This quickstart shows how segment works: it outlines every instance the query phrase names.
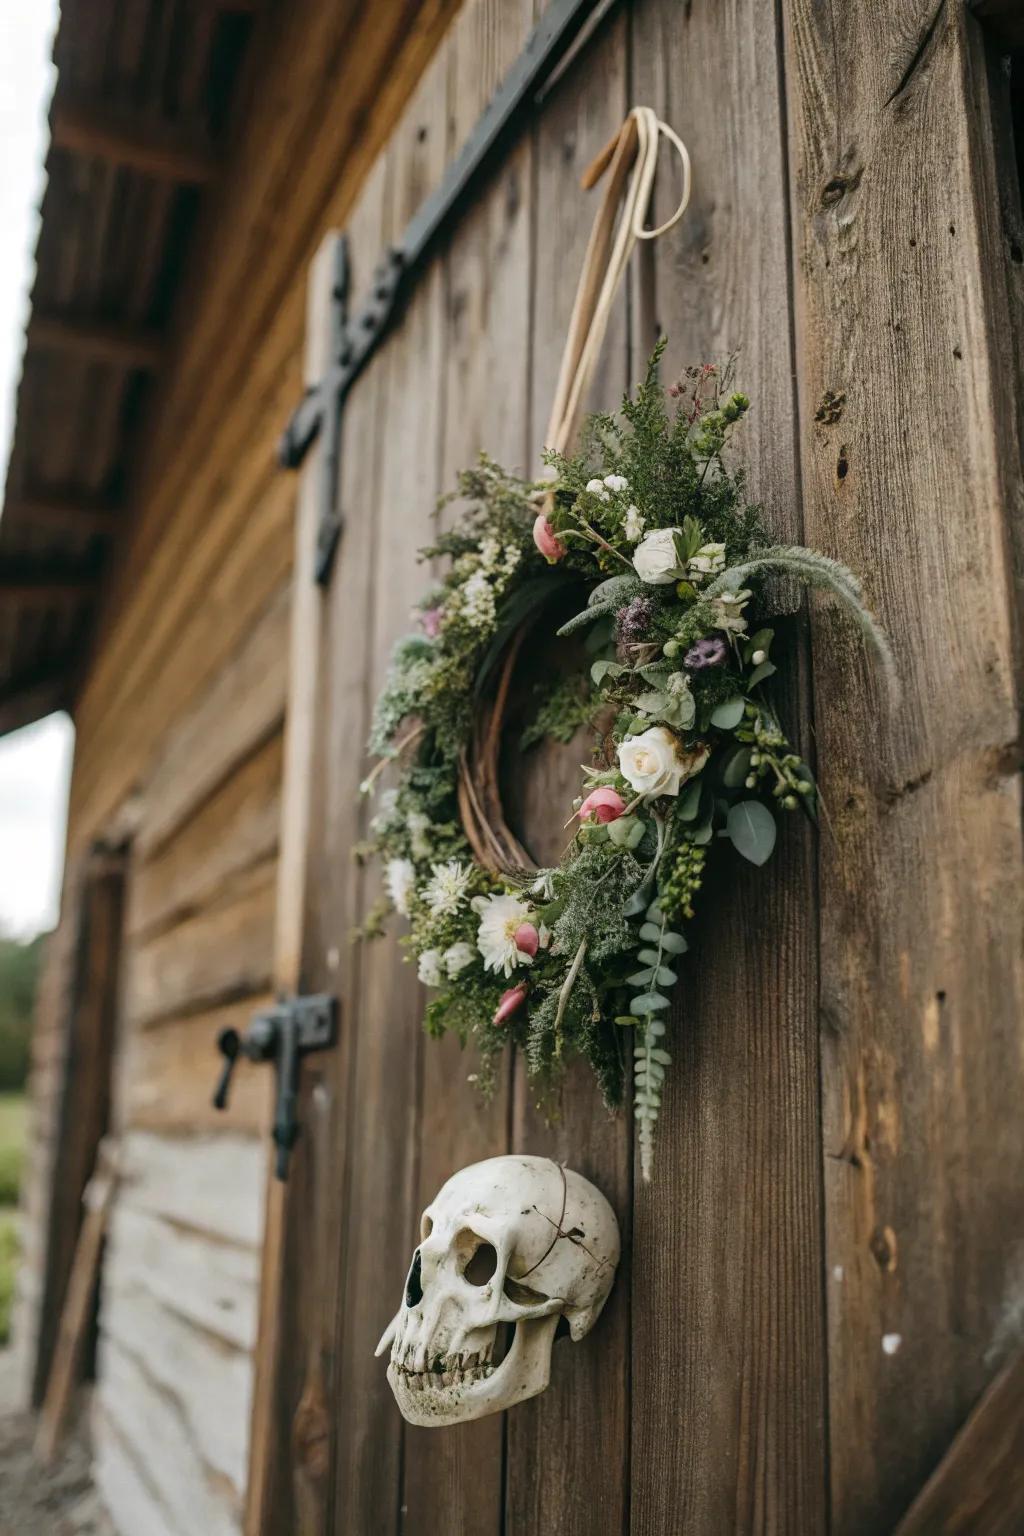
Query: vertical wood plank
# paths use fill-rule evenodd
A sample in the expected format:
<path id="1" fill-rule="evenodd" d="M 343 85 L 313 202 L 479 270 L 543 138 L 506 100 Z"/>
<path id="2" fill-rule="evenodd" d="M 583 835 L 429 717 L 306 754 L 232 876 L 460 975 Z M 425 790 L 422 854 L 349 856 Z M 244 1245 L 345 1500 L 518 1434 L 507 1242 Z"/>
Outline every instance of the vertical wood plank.
<path id="1" fill-rule="evenodd" d="M 245 1536 L 257 1536 L 271 1525 L 294 1521 L 296 1492 L 288 1450 L 292 1416 L 302 1390 L 305 1351 L 295 1346 L 306 1337 L 294 1301 L 302 1266 L 300 1220 L 312 1172 L 301 1140 L 293 1154 L 289 1185 L 268 1178 L 264 1227 L 259 1320 L 245 1513 Z M 315 536 L 319 511 L 320 449 L 316 445 L 307 459 L 299 491 L 295 522 L 295 559 L 289 647 L 289 672 L 275 917 L 274 980 L 281 992 L 297 992 L 302 985 L 307 886 L 312 842 L 315 761 L 321 681 L 323 610 L 322 593 L 313 580 Z M 337 235 L 326 235 L 309 274 L 304 372 L 308 386 L 319 382 L 329 357 L 329 318 Z M 303 1113 L 307 1113 L 311 1100 L 308 1073 L 302 1095 Z M 309 1328 L 324 1326 L 320 1317 Z"/>
<path id="2" fill-rule="evenodd" d="M 440 489 L 451 489 L 458 470 L 473 463 L 482 446 L 504 463 L 522 467 L 526 461 L 528 333 L 522 317 L 529 312 L 530 149 L 523 143 L 515 149 L 455 231 L 442 265 L 442 370 L 438 427 Z M 496 1536 L 501 1529 L 504 1443 L 503 1417 L 491 1416 L 476 1422 L 440 1429 L 406 1428 L 405 1531 L 418 1534 L 441 1529 L 459 1530 L 461 1536 Z M 418 1182 L 419 1209 L 426 1205 L 453 1171 L 508 1150 L 509 1072 L 501 1070 L 492 1098 L 485 1101 L 469 1076 L 477 1066 L 473 1054 L 460 1051 L 455 1038 L 425 1042 L 423 1065 Z M 454 23 L 448 45 L 447 154 L 453 157 L 521 48 L 533 19 L 532 1 L 471 0 Z M 414 1246 L 415 1232 L 410 1226 L 406 1259 Z"/>
<path id="3" fill-rule="evenodd" d="M 554 1530 L 567 1536 L 621 1533 L 627 1515 L 629 1439 L 629 1258 L 621 1264 L 614 1291 L 593 1335 L 575 1345 L 564 1339 L 555 1348 L 550 1386 L 544 1394 L 517 1407 L 508 1417 L 507 1536 Z M 539 472 L 548 418 L 576 287 L 600 189 L 588 195 L 578 185 L 583 170 L 620 125 L 626 110 L 627 17 L 620 13 L 581 54 L 545 105 L 535 131 L 534 290 L 531 384 L 531 473 Z M 613 1119 L 604 1108 L 589 1067 L 575 1063 L 564 1082 L 557 1121 L 549 1124 L 536 1106 L 523 1061 L 516 1062 L 513 1150 L 551 1156 L 592 1179 L 614 1205 L 628 1256 L 631 1188 L 631 1130 L 628 1112 Z M 580 781 L 579 764 L 592 745 L 590 732 L 568 746 L 538 746 L 523 762 L 522 812 L 526 845 L 541 863 L 557 862 L 568 836 L 563 825 Z M 612 315 L 587 407 L 615 409 L 627 385 L 626 303 L 624 292 Z M 545 663 L 562 643 L 552 639 L 544 652 Z"/>
<path id="4" fill-rule="evenodd" d="M 822 1276 L 814 870 L 809 833 L 794 819 L 784 825 L 773 864 L 756 872 L 723 848 L 701 897 L 674 1007 L 670 1047 L 674 1057 L 659 1123 L 653 1184 L 636 1184 L 633 1265 L 633 1530 L 637 1535 L 670 1530 L 815 1533 L 825 1529 Z M 773 9 L 747 0 L 699 0 L 683 9 L 667 0 L 639 0 L 632 19 L 633 98 L 654 105 L 689 145 L 694 165 L 693 202 L 684 220 L 649 252 L 637 313 L 633 372 L 638 374 L 659 330 L 668 334 L 666 382 L 688 363 L 722 360 L 739 347 L 738 380 L 754 403 L 737 445 L 771 524 L 783 539 L 799 537 L 798 477 L 794 451 L 784 145 Z M 787 726 L 806 751 L 806 684 L 798 684 L 779 700 Z M 663 169 L 657 192 L 661 218 L 674 205 L 677 187 Z M 787 657 L 787 672 L 801 673 L 799 645 Z"/>
<path id="5" fill-rule="evenodd" d="M 881 12 L 789 0 L 784 7 L 801 438 L 807 538 L 864 573 L 869 594 L 892 636 L 905 687 L 901 711 L 890 717 L 858 643 L 829 610 L 815 611 L 815 709 L 822 786 L 834 829 L 820 844 L 824 1136 L 829 1315 L 832 1510 L 837 1536 L 893 1527 L 1018 1335 L 1024 1212 L 1020 1197 L 1019 1128 L 1024 1082 L 1019 706 L 1010 523 L 1020 521 L 1021 489 L 1014 374 L 1000 365 L 1012 324 L 1006 297 L 986 79 L 977 25 L 959 6 L 916 3 Z M 818 419 L 825 390 L 843 403 L 828 421 Z"/>

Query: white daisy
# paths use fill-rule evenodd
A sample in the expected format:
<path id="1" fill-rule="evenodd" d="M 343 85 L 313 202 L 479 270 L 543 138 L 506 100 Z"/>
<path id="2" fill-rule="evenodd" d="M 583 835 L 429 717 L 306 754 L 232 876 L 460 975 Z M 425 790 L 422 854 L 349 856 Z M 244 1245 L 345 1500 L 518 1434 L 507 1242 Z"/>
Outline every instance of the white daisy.
<path id="1" fill-rule="evenodd" d="M 518 949 L 515 935 L 523 924 L 531 922 L 532 914 L 529 905 L 513 895 L 497 894 L 473 903 L 481 918 L 477 941 L 486 969 L 509 977 L 518 965 L 531 965 L 534 957 Z"/>
<path id="2" fill-rule="evenodd" d="M 456 860 L 450 860 L 445 863 L 432 865 L 431 877 L 423 891 L 423 897 L 428 906 L 432 916 L 437 917 L 455 915 L 463 902 L 472 874 L 471 869 Z"/>
<path id="3" fill-rule="evenodd" d="M 439 988 L 443 983 L 440 952 L 436 949 L 427 949 L 420 954 L 418 964 L 418 977 L 421 983 L 430 988 Z"/>
<path id="4" fill-rule="evenodd" d="M 411 860 L 394 858 L 388 861 L 384 874 L 384 881 L 387 894 L 397 912 L 404 917 L 409 915 L 410 901 L 415 885 L 415 869 Z"/>
<path id="5" fill-rule="evenodd" d="M 449 978 L 453 979 L 457 976 L 473 962 L 475 955 L 471 946 L 467 942 L 461 941 L 452 945 L 444 951 L 442 958 Z"/>

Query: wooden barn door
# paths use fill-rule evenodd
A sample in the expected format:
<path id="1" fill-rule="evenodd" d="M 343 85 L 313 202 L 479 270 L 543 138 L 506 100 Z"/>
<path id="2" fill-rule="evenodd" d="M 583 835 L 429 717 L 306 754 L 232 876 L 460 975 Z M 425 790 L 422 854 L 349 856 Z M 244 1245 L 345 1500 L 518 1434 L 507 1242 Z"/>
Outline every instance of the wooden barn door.
<path id="1" fill-rule="evenodd" d="M 277 962 L 280 987 L 338 995 L 340 1045 L 305 1064 L 299 1141 L 286 1198 L 276 1185 L 269 1204 L 248 1534 L 596 1536 L 891 1530 L 1010 1347 L 993 1345 L 993 1318 L 1012 1271 L 992 1226 L 1024 1240 L 1004 1164 L 975 1134 L 969 1106 L 1007 1124 L 1020 1107 L 1020 1041 L 994 1074 L 988 1033 L 994 1012 L 1012 1037 L 1021 976 L 1011 932 L 1017 897 L 996 904 L 973 847 L 1019 846 L 1019 815 L 998 785 L 1007 699 L 997 693 L 977 734 L 993 751 L 988 780 L 979 769 L 962 845 L 936 797 L 973 739 L 964 696 L 951 705 L 935 606 L 921 618 L 956 516 L 972 524 L 972 561 L 956 568 L 988 615 L 963 664 L 1009 676 L 1012 634 L 1000 540 L 1008 470 L 977 401 L 992 389 L 988 323 L 1006 296 L 979 262 L 1002 260 L 982 196 L 997 194 L 971 156 L 989 152 L 982 42 L 959 10 L 892 21 L 849 16 L 834 43 L 813 0 L 773 7 L 742 0 L 641 0 L 611 8 L 417 286 L 402 321 L 356 383 L 345 408 L 338 503 L 345 525 L 329 587 L 311 579 L 323 464 L 319 445 L 304 464 L 300 499 Z M 535 472 L 590 216 L 579 174 L 635 101 L 652 105 L 687 139 L 695 167 L 694 203 L 681 228 L 637 258 L 611 324 L 591 405 L 613 405 L 667 331 L 666 372 L 740 348 L 739 379 L 756 404 L 741 443 L 753 490 L 782 540 L 805 538 L 868 569 L 870 590 L 906 661 L 912 715 L 889 735 L 859 655 L 828 616 L 815 620 L 817 734 L 833 821 L 819 846 L 794 823 L 768 871 L 725 867 L 707 891 L 675 1012 L 674 1062 L 652 1187 L 635 1180 L 629 1115 L 609 1119 L 586 1072 L 571 1073 L 554 1127 L 535 1112 L 521 1062 L 509 1061 L 491 1100 L 481 1101 L 455 1044 L 422 1037 L 423 994 L 393 939 L 355 946 L 349 936 L 378 894 L 379 875 L 353 858 L 370 812 L 359 792 L 371 704 L 427 575 L 415 554 L 430 536 L 435 498 L 482 447 L 510 467 Z M 550 1390 L 505 1416 L 431 1432 L 403 1425 L 373 1347 L 397 1305 L 421 1209 L 454 1169 L 507 1150 L 550 1152 L 600 1184 L 619 1212 L 626 1252 L 610 1306 L 588 1340 L 557 1344 Z M 467 0 L 370 175 L 347 229 L 355 294 L 457 150 L 534 23 L 538 0 Z M 538 856 L 551 853 L 578 770 L 572 749 L 529 763 L 521 788 L 523 835 Z M 811 649 L 805 617 L 790 622 L 787 717 L 803 749 L 811 752 Z M 326 365 L 334 243 L 328 239 L 310 279 L 309 378 Z M 973 973 L 951 932 L 953 893 L 984 904 L 990 939 L 971 929 L 983 974 Z M 931 442 L 975 438 L 968 470 L 989 489 L 976 505 Z M 918 286 L 929 280 L 944 304 L 942 365 L 931 361 Z M 895 224 L 887 168 L 899 152 L 914 196 Z M 926 696 L 936 757 L 908 744 Z M 898 885 L 911 881 L 916 910 L 893 906 Z"/>

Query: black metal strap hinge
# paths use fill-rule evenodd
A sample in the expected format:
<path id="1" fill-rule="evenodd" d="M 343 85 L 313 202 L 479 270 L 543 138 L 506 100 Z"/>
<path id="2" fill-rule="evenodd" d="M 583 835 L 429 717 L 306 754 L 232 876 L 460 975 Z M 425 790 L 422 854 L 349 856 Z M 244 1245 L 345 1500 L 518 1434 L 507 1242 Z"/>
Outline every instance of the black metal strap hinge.
<path id="1" fill-rule="evenodd" d="M 346 395 L 391 327 L 414 282 L 426 266 L 439 239 L 449 234 L 454 220 L 470 200 L 495 159 L 527 121 L 536 102 L 562 70 L 577 43 L 613 6 L 616 0 L 552 0 L 436 191 L 421 204 L 396 245 L 386 252 L 376 270 L 369 295 L 351 317 L 348 308 L 350 268 L 346 241 L 339 236 L 331 309 L 331 360 L 325 377 L 308 391 L 292 416 L 279 444 L 279 459 L 284 468 L 296 469 L 319 434 L 324 436 L 314 568 L 317 583 L 327 584 L 343 527 L 343 515 L 338 506 L 342 424 Z"/>
<path id="2" fill-rule="evenodd" d="M 299 1133 L 297 1106 L 300 1061 L 304 1055 L 330 1048 L 337 1039 L 337 1005 L 334 997 L 326 993 L 285 999 L 272 1007 L 256 1014 L 243 1035 L 231 1028 L 221 1030 L 216 1045 L 225 1059 L 213 1098 L 213 1105 L 221 1110 L 227 1109 L 231 1078 L 239 1057 L 273 1064 L 276 1074 L 275 1114 L 272 1135 L 277 1149 L 275 1173 L 279 1180 L 286 1180 L 290 1153 Z"/>

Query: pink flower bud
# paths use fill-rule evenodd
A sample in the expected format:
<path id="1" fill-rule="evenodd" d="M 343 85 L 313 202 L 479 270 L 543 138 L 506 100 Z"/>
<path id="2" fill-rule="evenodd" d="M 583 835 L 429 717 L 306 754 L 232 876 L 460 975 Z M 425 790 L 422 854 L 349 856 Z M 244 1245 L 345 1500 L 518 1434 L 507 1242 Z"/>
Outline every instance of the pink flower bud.
<path id="1" fill-rule="evenodd" d="M 433 607 L 422 612 L 420 618 L 422 626 L 427 636 L 432 639 L 437 637 L 440 631 L 442 612 L 441 607 Z"/>
<path id="2" fill-rule="evenodd" d="M 567 551 L 564 545 L 557 537 L 547 516 L 543 513 L 538 513 L 533 526 L 533 536 L 535 544 L 542 555 L 551 563 L 555 563 L 565 556 Z"/>
<path id="3" fill-rule="evenodd" d="M 580 807 L 578 814 L 581 820 L 592 818 L 596 821 L 605 824 L 616 820 L 625 813 L 626 806 L 621 796 L 611 788 L 606 786 L 595 789 L 584 800 Z"/>
<path id="4" fill-rule="evenodd" d="M 520 984 L 503 992 L 493 1019 L 495 1025 L 502 1024 L 521 1007 L 527 995 L 527 988 L 525 984 Z"/>
<path id="5" fill-rule="evenodd" d="M 539 935 L 538 930 L 532 923 L 524 922 L 518 927 L 514 936 L 514 940 L 517 950 L 532 957 L 536 955 L 539 945 Z"/>

